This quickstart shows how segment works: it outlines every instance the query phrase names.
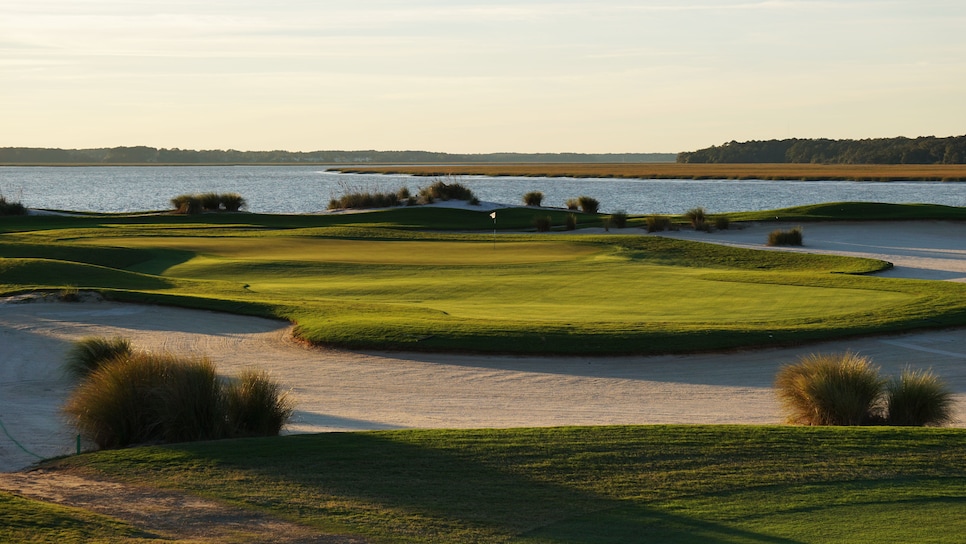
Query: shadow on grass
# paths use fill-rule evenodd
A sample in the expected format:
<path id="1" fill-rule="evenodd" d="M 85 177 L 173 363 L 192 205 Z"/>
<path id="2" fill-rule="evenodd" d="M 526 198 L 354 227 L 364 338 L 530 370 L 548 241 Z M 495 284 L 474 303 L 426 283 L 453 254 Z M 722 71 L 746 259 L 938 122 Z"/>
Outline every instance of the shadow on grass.
<path id="1" fill-rule="evenodd" d="M 642 502 L 616 499 L 580 487 L 580 483 L 565 486 L 557 482 L 568 480 L 567 472 L 582 470 L 567 451 L 546 451 L 526 433 L 497 436 L 484 431 L 453 434 L 403 431 L 391 433 L 339 433 L 328 435 L 296 435 L 274 440 L 238 440 L 231 448 L 218 443 L 177 446 L 200 462 L 218 467 L 204 478 L 185 480 L 182 485 L 192 491 L 260 508 L 307 525 L 382 538 L 424 541 L 504 541 L 509 538 L 521 541 L 577 543 L 610 543 L 639 541 L 724 543 L 728 542 L 793 543 L 797 542 L 651 508 Z M 258 485 L 231 485 L 241 479 Z M 551 467 L 542 466 L 550 458 Z"/>

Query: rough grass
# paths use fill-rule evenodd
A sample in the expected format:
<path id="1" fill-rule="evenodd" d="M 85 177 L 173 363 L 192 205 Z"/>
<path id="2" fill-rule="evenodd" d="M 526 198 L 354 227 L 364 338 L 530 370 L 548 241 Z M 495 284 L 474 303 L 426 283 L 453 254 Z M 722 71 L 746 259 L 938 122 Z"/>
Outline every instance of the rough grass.
<path id="1" fill-rule="evenodd" d="M 119 450 L 63 459 L 56 464 L 144 485 L 178 489 L 279 516 L 314 528 L 389 542 L 521 542 L 525 543 L 628 542 L 756 542 L 848 543 L 861 542 L 957 542 L 966 530 L 966 432 L 960 429 L 715 426 L 666 426 L 434 431 L 428 430 L 322 434 Z"/>
<path id="2" fill-rule="evenodd" d="M 70 508 L 18 496 L 0 491 L 0 519 L 0 541 L 11 543 L 40 542 L 135 542 L 139 539 L 148 540 L 155 536 L 113 519 L 76 508 Z"/>

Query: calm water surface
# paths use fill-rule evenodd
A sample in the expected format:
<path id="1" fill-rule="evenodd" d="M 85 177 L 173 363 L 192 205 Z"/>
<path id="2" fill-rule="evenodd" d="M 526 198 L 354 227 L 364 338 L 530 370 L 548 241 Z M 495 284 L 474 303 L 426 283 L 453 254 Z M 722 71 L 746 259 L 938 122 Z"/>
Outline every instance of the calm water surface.
<path id="1" fill-rule="evenodd" d="M 329 172 L 318 166 L 181 166 L 177 167 L 0 167 L 0 193 L 31 208 L 107 212 L 127 212 L 169 209 L 171 197 L 187 193 L 216 192 L 238 192 L 247 200 L 249 211 L 261 213 L 315 213 L 325 210 L 330 199 L 351 191 L 394 192 L 405 185 L 414 193 L 436 179 L 396 175 L 366 175 Z M 563 207 L 568 199 L 586 195 L 598 199 L 603 212 L 625 211 L 632 214 L 677 214 L 700 205 L 710 212 L 751 211 L 827 202 L 850 201 L 901 203 L 927 203 L 966 207 L 966 183 L 915 182 L 785 181 L 725 180 L 640 180 L 491 177 L 464 176 L 443 180 L 449 182 L 457 181 L 469 187 L 482 201 L 520 205 L 524 194 L 530 191 L 544 192 L 544 206 Z"/>

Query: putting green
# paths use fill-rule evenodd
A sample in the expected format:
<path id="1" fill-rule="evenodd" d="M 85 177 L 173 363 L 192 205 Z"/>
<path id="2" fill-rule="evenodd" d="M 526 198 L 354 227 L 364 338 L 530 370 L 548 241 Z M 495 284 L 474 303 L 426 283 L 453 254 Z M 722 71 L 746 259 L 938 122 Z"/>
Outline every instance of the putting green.
<path id="1" fill-rule="evenodd" d="M 485 234 L 442 233 L 366 227 L 302 227 L 287 229 L 259 227 L 254 220 L 251 225 L 133 225 L 55 229 L 8 235 L 0 246 L 0 256 L 16 257 L 21 264 L 0 272 L 3 291 L 69 286 L 110 290 L 117 298 L 274 315 L 295 321 L 298 333 L 309 341 L 356 347 L 367 347 L 531 352 L 596 353 L 687 351 L 802 341 L 963 321 L 966 310 L 965 287 L 853 275 L 882 268 L 882 263 L 861 259 L 756 251 L 644 236 L 503 235 L 496 240 Z"/>

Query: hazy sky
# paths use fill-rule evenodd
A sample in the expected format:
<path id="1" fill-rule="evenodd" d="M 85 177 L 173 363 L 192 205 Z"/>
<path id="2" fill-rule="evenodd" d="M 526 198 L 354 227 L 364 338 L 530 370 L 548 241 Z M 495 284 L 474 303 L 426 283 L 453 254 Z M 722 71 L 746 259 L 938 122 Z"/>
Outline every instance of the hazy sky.
<path id="1" fill-rule="evenodd" d="M 773 0 L 552 1 L 370 0 L 164 0 L 86 1 L 0 0 L 0 146 L 100 147 L 124 145 L 241 150 L 414 149 L 454 152 L 680 152 L 736 140 L 800 137 L 855 138 L 966 134 L 966 3 L 962 0 Z"/>

